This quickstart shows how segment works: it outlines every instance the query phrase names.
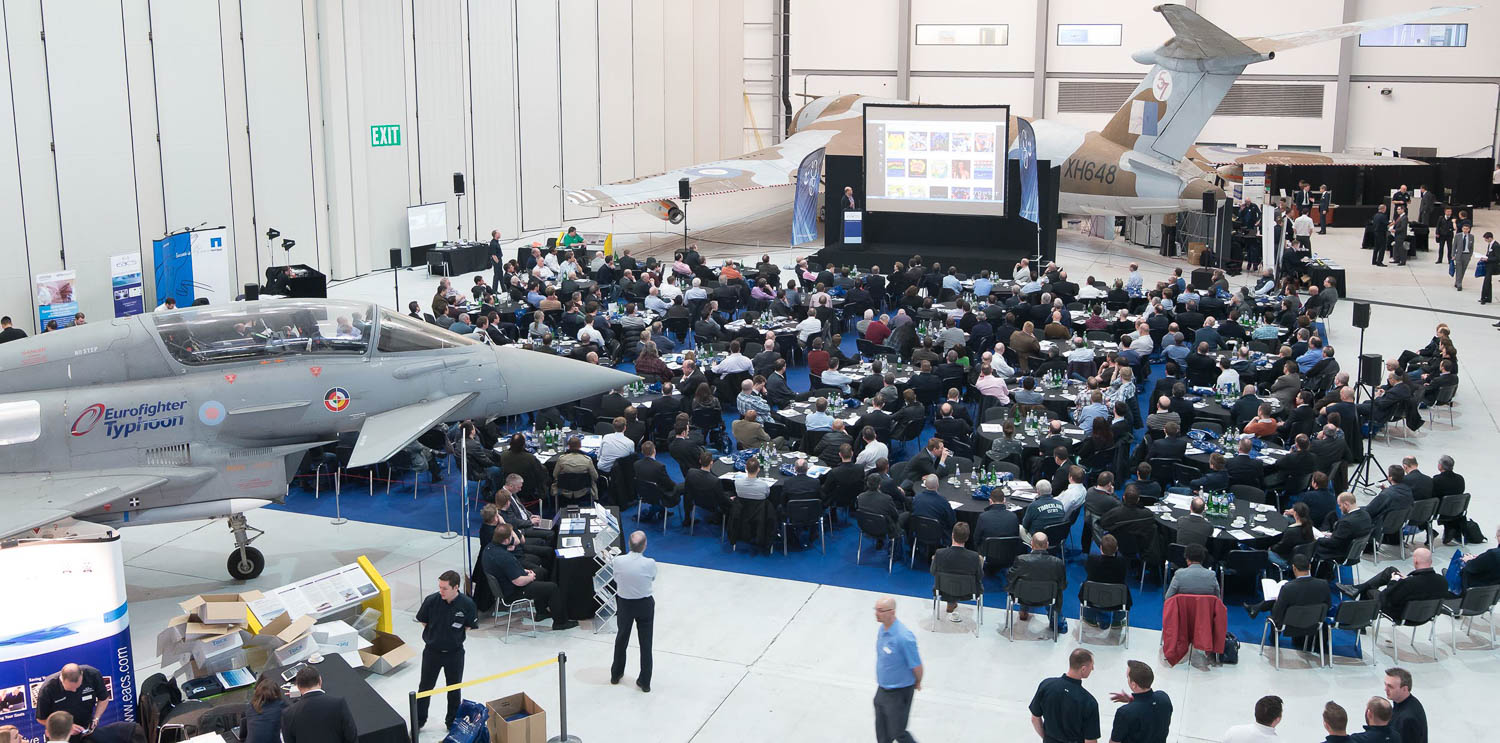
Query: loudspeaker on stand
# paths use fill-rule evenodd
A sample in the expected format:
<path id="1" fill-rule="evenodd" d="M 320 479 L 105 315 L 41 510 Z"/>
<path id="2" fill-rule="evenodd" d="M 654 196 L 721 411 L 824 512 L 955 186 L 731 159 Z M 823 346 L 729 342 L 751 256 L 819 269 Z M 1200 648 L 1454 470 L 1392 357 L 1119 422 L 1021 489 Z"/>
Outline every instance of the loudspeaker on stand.
<path id="1" fill-rule="evenodd" d="M 1360 375 L 1358 383 L 1374 387 L 1379 386 L 1384 383 L 1383 374 L 1383 357 L 1378 354 L 1363 354 L 1359 357 L 1360 361 L 1359 367 Z"/>
<path id="2" fill-rule="evenodd" d="M 1370 304 L 1367 302 L 1354 302 L 1352 308 L 1352 322 L 1355 327 L 1366 330 L 1369 326 L 1370 314 Z"/>

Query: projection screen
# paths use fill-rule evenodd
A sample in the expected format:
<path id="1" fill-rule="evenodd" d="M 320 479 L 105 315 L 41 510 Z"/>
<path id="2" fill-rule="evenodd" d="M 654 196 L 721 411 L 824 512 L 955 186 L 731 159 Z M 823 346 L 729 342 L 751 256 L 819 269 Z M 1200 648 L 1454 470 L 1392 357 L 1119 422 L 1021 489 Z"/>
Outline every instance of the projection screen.
<path id="1" fill-rule="evenodd" d="M 875 211 L 1005 216 L 1005 156 L 1009 140 L 1009 105 L 953 106 L 869 104 L 865 108 L 864 154 L 866 210 Z"/>

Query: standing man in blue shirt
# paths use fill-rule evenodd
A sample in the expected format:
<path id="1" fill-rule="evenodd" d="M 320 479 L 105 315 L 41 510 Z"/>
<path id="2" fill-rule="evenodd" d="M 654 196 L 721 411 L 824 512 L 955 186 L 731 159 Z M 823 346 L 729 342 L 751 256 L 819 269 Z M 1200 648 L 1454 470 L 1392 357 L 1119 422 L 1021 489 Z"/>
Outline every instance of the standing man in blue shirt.
<path id="1" fill-rule="evenodd" d="M 630 551 L 612 561 L 617 589 L 617 633 L 610 679 L 611 684 L 617 684 L 624 673 L 632 624 L 637 628 L 641 670 L 635 683 L 641 691 L 649 693 L 652 671 L 652 646 L 654 623 L 654 605 L 653 586 L 657 571 L 656 560 L 644 556 L 647 540 L 645 532 L 636 530 L 629 537 Z"/>
<path id="2" fill-rule="evenodd" d="M 1109 740 L 1113 743 L 1165 743 L 1168 736 L 1172 713 L 1172 705 L 1167 695 L 1163 692 L 1153 690 L 1154 674 L 1149 664 L 1131 659 L 1127 664 L 1127 679 L 1129 691 L 1110 693 L 1112 701 L 1125 704 L 1116 712 Z"/>
<path id="3" fill-rule="evenodd" d="M 896 607 L 893 597 L 885 596 L 875 602 L 875 617 L 882 627 L 877 634 L 876 672 L 878 687 L 874 700 L 877 743 L 915 743 L 914 739 L 906 729 L 914 692 L 920 688 L 924 670 L 913 633 L 896 618 Z"/>

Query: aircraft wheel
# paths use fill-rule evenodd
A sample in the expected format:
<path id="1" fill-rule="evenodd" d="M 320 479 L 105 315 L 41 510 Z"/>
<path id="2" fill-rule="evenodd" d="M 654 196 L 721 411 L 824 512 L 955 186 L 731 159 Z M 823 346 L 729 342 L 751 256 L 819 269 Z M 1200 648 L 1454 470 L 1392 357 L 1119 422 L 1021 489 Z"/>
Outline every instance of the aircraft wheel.
<path id="1" fill-rule="evenodd" d="M 235 549 L 229 556 L 227 562 L 227 570 L 232 577 L 237 580 L 249 580 L 258 577 L 262 572 L 265 566 L 265 558 L 259 550 L 253 547 L 245 547 L 243 560 L 240 549 Z"/>

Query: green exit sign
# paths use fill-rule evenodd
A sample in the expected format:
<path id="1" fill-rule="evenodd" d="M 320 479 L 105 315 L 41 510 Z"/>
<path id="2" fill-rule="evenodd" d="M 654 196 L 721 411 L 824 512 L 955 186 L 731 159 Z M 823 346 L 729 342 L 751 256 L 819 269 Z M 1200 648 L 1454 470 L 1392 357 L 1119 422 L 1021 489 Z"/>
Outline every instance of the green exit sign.
<path id="1" fill-rule="evenodd" d="M 374 125 L 370 127 L 372 147 L 399 146 L 401 142 L 401 134 L 400 125 L 392 124 L 388 125 Z"/>

